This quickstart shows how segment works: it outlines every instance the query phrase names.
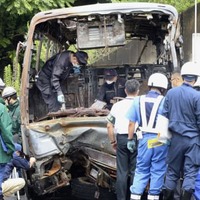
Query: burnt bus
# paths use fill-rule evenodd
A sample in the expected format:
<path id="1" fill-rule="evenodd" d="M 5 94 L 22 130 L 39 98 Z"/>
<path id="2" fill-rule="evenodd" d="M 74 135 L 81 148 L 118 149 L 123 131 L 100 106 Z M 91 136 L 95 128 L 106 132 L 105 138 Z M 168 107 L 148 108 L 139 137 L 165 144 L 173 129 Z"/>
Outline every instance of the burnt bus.
<path id="1" fill-rule="evenodd" d="M 141 82 L 141 94 L 147 90 L 147 79 L 153 72 L 162 72 L 169 77 L 172 70 L 180 68 L 182 53 L 182 42 L 180 33 L 179 18 L 177 10 L 169 5 L 150 3 L 106 3 L 51 10 L 38 13 L 32 18 L 27 36 L 27 41 L 19 43 L 19 55 L 23 54 L 23 68 L 21 80 L 20 102 L 21 112 L 23 147 L 25 153 L 34 156 L 37 160 L 34 169 L 24 174 L 28 188 L 28 192 L 33 192 L 36 197 L 46 195 L 66 186 L 70 187 L 74 196 L 84 199 L 91 199 L 95 197 L 101 199 L 110 199 L 114 198 L 116 174 L 116 157 L 107 136 L 106 121 L 108 110 L 103 109 L 97 110 L 90 107 L 94 102 L 99 88 L 104 81 L 103 70 L 107 68 L 115 68 L 119 76 L 128 79 L 135 78 Z M 81 73 L 77 75 L 72 73 L 62 85 L 66 101 L 65 110 L 57 113 L 49 113 L 39 91 L 36 86 L 37 75 L 46 60 L 57 53 L 68 49 L 76 49 L 86 51 L 89 55 L 89 61 L 87 66 L 81 69 Z"/>

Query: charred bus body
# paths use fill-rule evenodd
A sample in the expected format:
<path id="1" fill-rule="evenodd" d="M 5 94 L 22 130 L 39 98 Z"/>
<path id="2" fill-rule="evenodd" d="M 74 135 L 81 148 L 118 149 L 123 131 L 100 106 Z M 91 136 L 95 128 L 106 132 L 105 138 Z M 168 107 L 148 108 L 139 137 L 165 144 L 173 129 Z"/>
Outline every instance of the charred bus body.
<path id="1" fill-rule="evenodd" d="M 34 16 L 31 22 L 26 42 L 19 45 L 24 48 L 24 56 L 20 99 L 22 127 L 23 146 L 25 153 L 34 155 L 37 160 L 34 170 L 26 176 L 28 187 L 33 189 L 37 195 L 43 195 L 54 191 L 64 186 L 71 184 L 73 190 L 78 197 L 77 183 L 87 182 L 109 191 L 114 191 L 115 187 L 116 169 L 115 154 L 108 140 L 105 117 L 108 113 L 104 110 L 96 111 L 89 109 L 96 97 L 99 86 L 103 83 L 103 68 L 115 68 L 119 76 L 126 79 L 137 78 L 141 83 L 141 92 L 145 92 L 147 79 L 154 72 L 161 72 L 169 76 L 172 71 L 180 68 L 182 45 L 179 23 L 179 17 L 175 8 L 169 5 L 144 3 L 111 3 L 109 4 L 99 4 L 53 10 L 39 13 Z M 76 45 L 77 49 L 97 52 L 98 59 L 94 62 L 87 65 L 78 76 L 72 73 L 63 85 L 63 89 L 67 100 L 66 111 L 57 115 L 48 115 L 47 109 L 35 84 L 37 74 L 46 60 L 55 54 Z"/>

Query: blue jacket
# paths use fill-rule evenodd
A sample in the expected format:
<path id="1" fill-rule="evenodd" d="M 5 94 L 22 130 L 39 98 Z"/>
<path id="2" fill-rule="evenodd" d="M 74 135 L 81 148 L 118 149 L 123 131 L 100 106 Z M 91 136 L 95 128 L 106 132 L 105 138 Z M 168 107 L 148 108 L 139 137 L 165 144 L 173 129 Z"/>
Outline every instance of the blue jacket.
<path id="1" fill-rule="evenodd" d="M 163 113 L 164 117 L 165 115 L 169 120 L 169 129 L 174 132 L 175 132 L 184 136 L 193 137 L 198 136 L 200 133 L 200 93 L 194 89 L 193 89 L 191 85 L 184 83 L 181 86 L 173 88 L 167 92 L 165 99 Z"/>
<path id="2" fill-rule="evenodd" d="M 13 159 L 8 163 L 6 165 L 3 178 L 4 181 L 8 179 L 10 176 L 14 168 L 14 167 L 26 170 L 30 169 L 29 161 L 25 158 L 20 156 L 18 156 L 14 154 L 13 157 Z"/>

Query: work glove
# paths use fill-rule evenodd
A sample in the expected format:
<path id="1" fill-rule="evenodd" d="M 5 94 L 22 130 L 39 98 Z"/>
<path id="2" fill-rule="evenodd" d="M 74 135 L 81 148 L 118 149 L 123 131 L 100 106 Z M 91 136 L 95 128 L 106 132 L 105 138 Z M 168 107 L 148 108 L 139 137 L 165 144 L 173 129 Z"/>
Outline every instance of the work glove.
<path id="1" fill-rule="evenodd" d="M 58 102 L 63 103 L 65 103 L 65 99 L 63 94 L 61 94 L 57 96 L 57 98 Z"/>
<path id="2" fill-rule="evenodd" d="M 136 143 L 134 139 L 128 139 L 127 146 L 127 147 L 132 154 L 136 149 Z"/>

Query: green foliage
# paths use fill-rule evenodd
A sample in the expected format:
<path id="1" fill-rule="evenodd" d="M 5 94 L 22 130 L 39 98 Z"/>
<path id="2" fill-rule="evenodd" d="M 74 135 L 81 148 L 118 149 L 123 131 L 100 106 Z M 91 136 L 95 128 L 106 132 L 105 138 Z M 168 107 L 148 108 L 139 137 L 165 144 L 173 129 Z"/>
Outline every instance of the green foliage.
<path id="1" fill-rule="evenodd" d="M 4 71 L 4 81 L 7 87 L 8 86 L 12 86 L 12 71 L 10 63 L 9 65 L 5 66 Z"/>
<path id="2" fill-rule="evenodd" d="M 18 94 L 19 94 L 20 88 L 21 71 L 21 69 L 19 63 L 16 63 L 16 58 L 14 58 L 13 67 L 9 64 L 10 65 L 5 66 L 4 71 L 4 81 L 6 85 L 7 86 L 11 86 L 15 88 Z"/>
<path id="3" fill-rule="evenodd" d="M 4 48 L 8 45 L 10 44 L 10 40 L 7 38 L 2 38 L 0 41 L 0 46 L 2 46 Z"/>
<path id="4" fill-rule="evenodd" d="M 13 65 L 12 80 L 12 85 L 16 90 L 19 95 L 20 87 L 21 73 L 21 69 L 20 65 L 16 60 L 16 56 L 14 59 Z"/>
<path id="5" fill-rule="evenodd" d="M 74 0 L 41 0 L 43 1 L 39 0 L 19 0 L 17 1 L 8 1 L 7 3 L 7 7 L 6 11 L 10 12 L 12 14 L 16 13 L 19 15 L 30 14 L 31 12 L 38 11 L 42 11 L 55 8 L 59 8 L 64 7 L 71 6 L 72 3 L 74 3 Z"/>

